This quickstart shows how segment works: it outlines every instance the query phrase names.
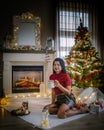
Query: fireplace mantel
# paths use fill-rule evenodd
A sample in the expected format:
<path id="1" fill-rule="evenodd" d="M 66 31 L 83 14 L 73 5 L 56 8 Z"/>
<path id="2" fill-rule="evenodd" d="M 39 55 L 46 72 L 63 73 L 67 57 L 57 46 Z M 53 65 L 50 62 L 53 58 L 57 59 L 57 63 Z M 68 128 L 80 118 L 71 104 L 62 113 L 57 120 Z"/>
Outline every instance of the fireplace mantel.
<path id="1" fill-rule="evenodd" d="M 42 65 L 44 68 L 44 77 L 45 91 L 45 95 L 47 95 L 48 90 L 47 83 L 49 76 L 52 72 L 52 68 L 49 66 L 52 66 L 53 59 L 55 58 L 55 52 L 53 51 L 48 51 L 47 53 L 43 51 L 35 51 L 34 53 L 31 51 L 26 52 L 26 50 L 24 51 L 19 52 L 21 51 L 7 51 L 3 52 L 3 60 L 4 64 L 3 71 L 3 86 L 6 96 L 13 96 L 14 94 L 12 92 L 12 66 L 15 65 Z"/>
<path id="2" fill-rule="evenodd" d="M 33 49 L 29 50 L 20 50 L 6 49 L 2 49 L 4 50 L 0 50 L 4 53 L 32 53 L 36 54 L 40 53 L 43 54 L 41 53 L 46 54 L 46 53 L 49 54 L 55 54 L 56 51 L 50 50 L 31 50 Z"/>

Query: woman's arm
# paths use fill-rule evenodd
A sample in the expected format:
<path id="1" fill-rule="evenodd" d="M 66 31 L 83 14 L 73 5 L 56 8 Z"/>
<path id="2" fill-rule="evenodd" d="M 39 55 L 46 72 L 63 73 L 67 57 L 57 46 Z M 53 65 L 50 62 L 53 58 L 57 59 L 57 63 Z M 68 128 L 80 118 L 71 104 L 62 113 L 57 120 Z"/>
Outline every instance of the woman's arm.
<path id="1" fill-rule="evenodd" d="M 52 104 L 55 103 L 56 99 L 56 96 L 54 90 L 52 88 Z"/>
<path id="2" fill-rule="evenodd" d="M 71 86 L 66 86 L 66 88 L 61 85 L 58 80 L 55 80 L 54 83 L 55 83 L 55 87 L 57 87 L 64 93 L 68 95 L 70 95 L 71 91 Z"/>

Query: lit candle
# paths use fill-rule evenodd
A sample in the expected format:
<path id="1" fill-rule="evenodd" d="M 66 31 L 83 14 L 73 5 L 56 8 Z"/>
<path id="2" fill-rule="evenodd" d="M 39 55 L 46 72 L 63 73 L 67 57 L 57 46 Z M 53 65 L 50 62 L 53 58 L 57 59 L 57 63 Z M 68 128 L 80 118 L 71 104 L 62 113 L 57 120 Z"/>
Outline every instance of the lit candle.
<path id="1" fill-rule="evenodd" d="M 42 82 L 40 85 L 40 96 L 43 97 L 44 97 L 45 93 L 45 84 Z"/>

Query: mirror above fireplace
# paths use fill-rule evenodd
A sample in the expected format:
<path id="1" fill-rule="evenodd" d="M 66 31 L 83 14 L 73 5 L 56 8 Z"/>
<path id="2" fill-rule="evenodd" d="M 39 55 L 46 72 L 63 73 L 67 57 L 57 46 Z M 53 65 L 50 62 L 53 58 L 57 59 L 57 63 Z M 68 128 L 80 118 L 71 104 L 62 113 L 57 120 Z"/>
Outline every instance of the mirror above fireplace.
<path id="1" fill-rule="evenodd" d="M 15 45 L 22 46 L 22 47 L 27 46 L 34 47 L 34 46 L 36 47 L 40 45 L 40 19 L 39 17 L 35 17 L 34 15 L 29 12 L 25 12 L 27 13 L 23 13 L 22 15 L 18 15 L 13 17 L 14 31 L 13 29 L 14 35 L 14 37 Z"/>
<path id="2" fill-rule="evenodd" d="M 22 13 L 21 15 L 17 15 L 13 16 L 13 38 L 10 40 L 7 39 L 6 42 L 7 42 L 5 46 L 6 46 L 6 49 L 15 50 L 39 50 L 41 48 L 40 41 L 40 26 L 41 22 L 40 17 L 35 16 L 31 13 L 29 12 L 25 12 L 27 13 Z"/>

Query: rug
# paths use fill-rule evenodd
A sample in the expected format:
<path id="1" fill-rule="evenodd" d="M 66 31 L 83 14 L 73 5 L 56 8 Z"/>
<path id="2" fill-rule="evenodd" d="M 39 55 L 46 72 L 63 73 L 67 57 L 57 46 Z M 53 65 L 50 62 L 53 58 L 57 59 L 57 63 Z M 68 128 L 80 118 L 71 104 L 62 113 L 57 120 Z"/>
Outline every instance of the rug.
<path id="1" fill-rule="evenodd" d="M 71 117 L 63 119 L 56 118 L 58 117 L 55 115 L 50 115 L 48 116 L 49 122 L 49 126 L 45 127 L 43 127 L 41 126 L 42 118 L 42 112 L 43 106 L 47 104 L 48 103 L 50 103 L 50 99 L 44 98 L 45 99 L 37 98 L 39 99 L 33 98 L 29 98 L 31 99 L 21 99 L 19 100 L 13 99 L 6 104 L 8 105 L 4 105 L 4 108 L 10 112 L 11 110 L 16 109 L 21 106 L 22 102 L 24 101 L 28 101 L 30 114 L 22 116 L 17 116 L 20 118 L 31 124 L 32 127 L 37 127 L 44 130 L 47 129 L 53 128 L 55 127 L 71 121 L 81 118 L 88 115 L 89 113 L 75 115 Z"/>

